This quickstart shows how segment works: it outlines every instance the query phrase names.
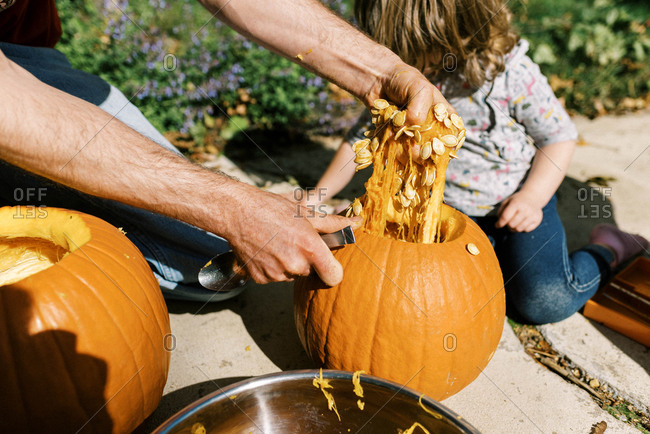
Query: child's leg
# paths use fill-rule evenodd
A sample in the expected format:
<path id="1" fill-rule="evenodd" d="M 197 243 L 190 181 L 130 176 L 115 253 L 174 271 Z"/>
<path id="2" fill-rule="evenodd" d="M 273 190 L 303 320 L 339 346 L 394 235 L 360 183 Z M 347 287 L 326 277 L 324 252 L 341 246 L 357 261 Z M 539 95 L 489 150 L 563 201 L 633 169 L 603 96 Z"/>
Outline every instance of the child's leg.
<path id="1" fill-rule="evenodd" d="M 601 284 L 611 276 L 610 264 L 615 259 L 612 251 L 601 245 L 589 245 L 568 255 L 564 229 L 556 210 L 556 200 L 554 196 L 543 210 L 543 221 L 533 232 L 514 233 L 507 230 L 490 230 L 486 221 L 481 221 L 485 231 L 492 234 L 496 241 L 496 250 L 504 276 L 506 295 L 510 304 L 523 321 L 534 323 L 544 323 L 555 322 L 565 319 L 581 308 L 595 293 Z"/>

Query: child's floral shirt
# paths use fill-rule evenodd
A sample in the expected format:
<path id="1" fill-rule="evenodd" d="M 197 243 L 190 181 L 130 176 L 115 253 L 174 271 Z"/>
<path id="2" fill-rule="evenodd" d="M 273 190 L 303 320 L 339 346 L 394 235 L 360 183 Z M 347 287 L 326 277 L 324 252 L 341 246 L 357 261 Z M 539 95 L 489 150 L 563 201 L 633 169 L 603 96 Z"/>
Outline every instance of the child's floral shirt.
<path id="1" fill-rule="evenodd" d="M 522 39 L 507 56 L 505 71 L 479 88 L 470 88 L 459 74 L 449 74 L 438 83 L 434 82 L 465 122 L 466 131 L 466 142 L 458 152 L 458 159 L 450 161 L 446 175 L 445 202 L 470 216 L 482 216 L 494 212 L 500 203 L 520 188 L 529 170 L 537 149 L 543 152 L 543 148 L 550 144 L 577 139 L 577 130 L 538 67 L 526 54 L 530 45 Z M 363 132 L 369 128 L 370 116 L 366 111 L 345 138 L 351 143 L 363 138 Z"/>

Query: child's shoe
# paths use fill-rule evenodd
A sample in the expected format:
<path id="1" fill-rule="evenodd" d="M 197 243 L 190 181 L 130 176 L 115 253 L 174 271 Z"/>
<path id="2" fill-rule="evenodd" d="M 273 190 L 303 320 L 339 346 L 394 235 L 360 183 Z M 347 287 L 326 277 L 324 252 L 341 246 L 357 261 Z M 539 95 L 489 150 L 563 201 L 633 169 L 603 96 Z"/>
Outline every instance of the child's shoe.
<path id="1" fill-rule="evenodd" d="M 650 243 L 643 236 L 628 233 L 621 230 L 614 225 L 610 224 L 598 224 L 592 231 L 590 237 L 590 244 L 597 244 L 602 245 L 608 248 L 614 253 L 615 259 L 610 265 L 613 267 L 624 262 L 643 251 L 648 251 Z"/>

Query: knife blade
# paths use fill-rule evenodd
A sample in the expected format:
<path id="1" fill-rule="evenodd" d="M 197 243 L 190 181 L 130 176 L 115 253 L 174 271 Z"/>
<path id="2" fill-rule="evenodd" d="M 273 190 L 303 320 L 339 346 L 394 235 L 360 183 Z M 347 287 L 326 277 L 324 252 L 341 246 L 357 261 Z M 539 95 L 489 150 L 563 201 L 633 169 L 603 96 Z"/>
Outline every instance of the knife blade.
<path id="1" fill-rule="evenodd" d="M 229 292 L 244 285 L 250 279 L 244 267 L 239 265 L 237 257 L 233 251 L 230 250 L 214 256 L 198 273 L 198 281 L 204 288 L 222 293 Z M 355 237 L 352 228 L 349 226 L 338 231 L 320 235 L 328 248 L 333 249 L 355 243 Z"/>

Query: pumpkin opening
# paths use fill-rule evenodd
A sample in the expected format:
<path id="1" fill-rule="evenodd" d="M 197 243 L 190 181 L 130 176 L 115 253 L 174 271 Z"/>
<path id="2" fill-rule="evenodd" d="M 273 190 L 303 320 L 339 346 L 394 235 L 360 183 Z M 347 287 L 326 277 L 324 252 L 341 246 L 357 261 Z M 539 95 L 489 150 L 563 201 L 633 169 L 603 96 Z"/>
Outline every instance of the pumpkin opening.
<path id="1" fill-rule="evenodd" d="M 447 206 L 443 206 L 441 210 L 440 227 L 439 231 L 440 243 L 453 241 L 461 236 L 465 230 L 466 225 L 466 221 L 461 212 L 451 207 Z"/>
<path id="2" fill-rule="evenodd" d="M 67 255 L 91 240 L 90 230 L 79 216 L 61 210 L 47 209 L 40 209 L 35 213 L 33 207 L 0 208 L 0 226 L 3 232 L 0 238 L 0 286 L 12 284 L 53 266 Z"/>
<path id="3" fill-rule="evenodd" d="M 462 119 L 456 114 L 449 115 L 444 104 L 437 104 L 431 108 L 423 125 L 405 125 L 406 111 L 402 110 L 381 99 L 374 101 L 372 112 L 373 129 L 365 133 L 367 138 L 352 145 L 356 155 L 357 171 L 373 164 L 373 173 L 366 185 L 366 193 L 351 204 L 347 213 L 364 216 L 363 230 L 369 234 L 402 241 L 418 243 L 437 243 L 451 240 L 459 228 L 455 226 L 462 220 L 445 214 L 442 206 L 446 171 L 450 158 L 456 158 L 456 152 L 465 142 L 465 131 Z M 412 153 L 415 148 L 421 158 L 413 160 Z"/>

